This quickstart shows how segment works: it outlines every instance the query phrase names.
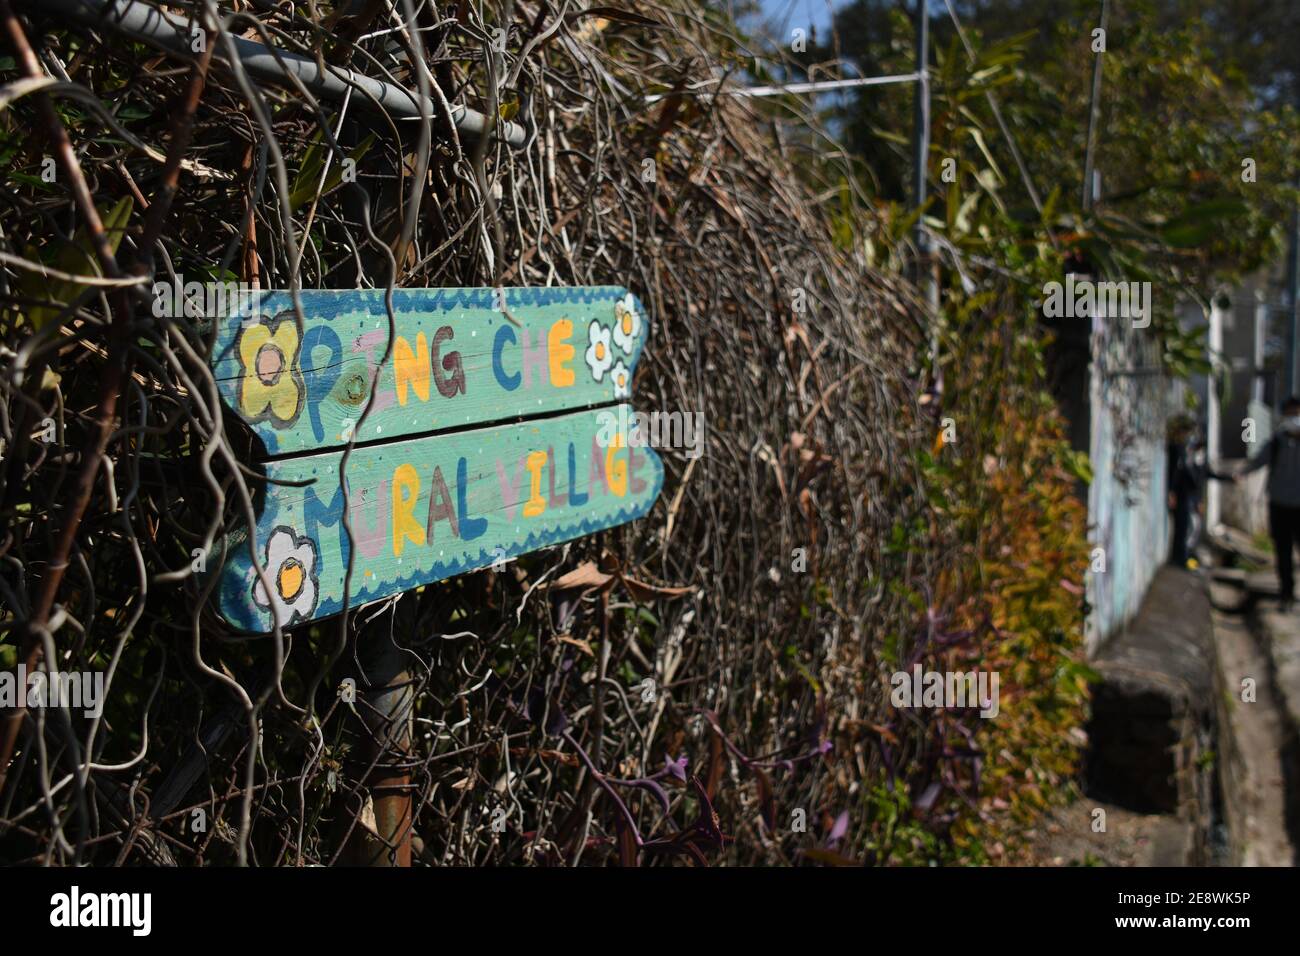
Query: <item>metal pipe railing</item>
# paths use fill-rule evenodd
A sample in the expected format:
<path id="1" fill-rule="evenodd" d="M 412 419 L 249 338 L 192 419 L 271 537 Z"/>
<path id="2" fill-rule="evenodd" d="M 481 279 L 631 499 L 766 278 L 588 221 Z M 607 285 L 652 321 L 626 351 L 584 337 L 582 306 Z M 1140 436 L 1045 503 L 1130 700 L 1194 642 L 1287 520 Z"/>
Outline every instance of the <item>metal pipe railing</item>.
<path id="1" fill-rule="evenodd" d="M 336 100 L 342 99 L 350 88 L 364 91 L 384 110 L 398 118 L 419 118 L 422 114 L 437 115 L 437 106 L 430 100 L 393 84 L 339 66 L 322 71 L 316 61 L 295 53 L 272 48 L 244 37 L 228 36 L 246 73 L 278 85 L 291 83 L 287 73 L 291 73 L 312 93 Z M 165 52 L 192 59 L 190 22 L 137 0 L 27 0 L 22 4 L 41 14 L 62 16 L 85 25 L 115 30 Z M 486 115 L 462 105 L 452 105 L 452 119 L 458 131 L 473 136 L 483 136 L 490 124 Z M 511 146 L 521 146 L 526 140 L 525 130 L 516 123 L 497 122 L 494 131 L 496 136 Z M 218 46 L 213 56 L 222 60 L 227 56 L 224 46 Z"/>

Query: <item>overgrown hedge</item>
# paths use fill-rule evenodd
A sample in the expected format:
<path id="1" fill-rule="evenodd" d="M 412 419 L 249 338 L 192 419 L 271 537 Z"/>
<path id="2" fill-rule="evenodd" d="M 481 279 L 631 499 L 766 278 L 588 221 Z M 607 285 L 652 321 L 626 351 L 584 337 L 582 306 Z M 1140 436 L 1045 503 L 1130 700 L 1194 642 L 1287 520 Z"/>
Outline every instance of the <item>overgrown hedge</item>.
<path id="1" fill-rule="evenodd" d="M 101 722 L 33 710 L 23 721 L 0 797 L 0 857 L 8 862 L 303 865 L 387 856 L 376 837 L 395 794 L 410 796 L 415 861 L 431 864 L 998 862 L 1014 859 L 1016 833 L 1069 779 L 1084 694 L 1078 666 L 1083 517 L 1069 493 L 1068 456 L 1034 370 L 1028 320 L 969 315 L 940 350 L 946 392 L 928 357 L 930 319 L 902 280 L 870 269 L 863 249 L 877 224 L 835 162 L 809 158 L 820 141 L 792 103 L 765 105 L 709 93 L 739 55 L 731 24 L 682 0 L 589 15 L 517 3 L 507 24 L 499 4 L 424 9 L 417 35 L 332 16 L 332 7 L 244 6 L 227 27 L 415 88 L 420 58 L 445 96 L 528 127 L 522 149 L 462 140 L 436 116 L 425 147 L 416 124 L 254 83 L 246 92 L 216 60 L 204 78 L 177 193 L 157 243 L 144 246 L 187 87 L 197 74 L 108 32 L 89 35 L 33 14 L 25 29 L 47 69 L 67 70 L 68 84 L 48 90 L 121 264 L 137 259 L 156 273 L 310 287 L 628 284 L 646 303 L 654 323 L 637 391 L 644 408 L 705 413 L 709 437 L 698 461 L 667 449 L 664 495 L 640 523 L 262 640 L 228 633 L 206 606 L 206 580 L 190 570 L 192 553 L 239 524 L 257 484 L 248 439 L 223 419 L 206 366 L 207 327 L 201 319 L 152 317 L 146 296 L 86 282 L 30 282 L 41 262 L 73 275 L 103 274 L 63 165 L 52 184 L 39 174 L 58 143 L 12 62 L 5 71 L 0 150 L 5 176 L 0 501 L 0 664 L 57 656 L 60 668 L 108 671 L 109 701 Z M 889 674 L 912 664 L 1001 672 L 1002 708 L 996 720 L 891 707 Z M 393 728 L 374 718 L 366 691 L 392 680 L 413 709 Z M 310 189 L 337 129 L 336 160 L 355 158 L 359 179 Z M 100 456 L 99 412 L 108 397 L 114 418 Z M 957 421 L 957 443 L 935 444 L 947 416 Z M 124 371 L 119 397 L 105 395 L 114 362 Z M 337 690 L 350 677 L 364 693 L 353 706 Z M 83 517 L 70 503 L 82 480 L 90 497 Z M 504 56 L 489 41 L 498 25 L 508 29 Z M 51 569 L 67 556 L 67 574 L 55 589 Z"/>

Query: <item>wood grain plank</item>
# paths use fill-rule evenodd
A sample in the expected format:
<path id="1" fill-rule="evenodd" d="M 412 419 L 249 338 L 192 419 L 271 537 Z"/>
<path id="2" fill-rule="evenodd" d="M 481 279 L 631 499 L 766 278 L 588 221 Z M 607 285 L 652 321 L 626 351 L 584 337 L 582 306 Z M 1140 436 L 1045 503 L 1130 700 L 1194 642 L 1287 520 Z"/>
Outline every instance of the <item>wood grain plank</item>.
<path id="1" fill-rule="evenodd" d="M 342 611 L 348 560 L 353 564 L 348 606 L 355 606 L 639 518 L 649 512 L 663 485 L 663 465 L 655 451 L 642 445 L 631 407 L 627 404 L 472 430 L 354 447 L 341 478 L 342 450 L 270 461 L 265 466 L 270 479 L 314 482 L 305 488 L 270 484 L 250 552 L 247 536 L 230 540 L 218 590 L 220 612 L 233 626 L 252 633 L 270 631 L 274 612 L 284 626 Z M 253 552 L 267 571 L 264 582 L 253 567 Z M 342 521 L 346 509 L 352 529 L 350 537 Z"/>
<path id="2" fill-rule="evenodd" d="M 359 444 L 606 404 L 630 397 L 631 379 L 649 330 L 642 305 L 623 287 L 509 288 L 500 293 L 517 326 L 502 313 L 496 289 L 406 289 L 393 292 L 393 346 L 390 361 L 377 368 L 389 345 L 390 325 L 383 290 L 301 290 L 298 315 L 287 292 L 262 292 L 252 306 L 220 320 L 211 363 L 223 400 L 261 439 L 270 458 L 346 445 L 352 435 Z M 375 401 L 363 422 L 361 418 L 374 381 Z"/>

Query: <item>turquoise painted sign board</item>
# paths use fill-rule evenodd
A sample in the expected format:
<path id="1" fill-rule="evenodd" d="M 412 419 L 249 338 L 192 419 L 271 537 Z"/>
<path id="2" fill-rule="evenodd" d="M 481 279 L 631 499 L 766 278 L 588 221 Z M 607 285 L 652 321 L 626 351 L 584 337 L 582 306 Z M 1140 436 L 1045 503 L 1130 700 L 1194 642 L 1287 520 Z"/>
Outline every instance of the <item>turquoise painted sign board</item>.
<path id="1" fill-rule="evenodd" d="M 261 632 L 310 620 L 636 519 L 649 511 L 663 486 L 663 463 L 638 433 L 630 407 L 631 379 L 649 329 L 640 301 L 620 287 L 593 288 L 396 290 L 390 319 L 382 290 L 300 292 L 301 316 L 287 293 L 265 292 L 242 313 L 220 320 L 211 362 L 222 398 L 265 444 L 267 483 L 250 550 L 247 532 L 229 540 L 217 596 L 220 613 L 240 630 Z"/>

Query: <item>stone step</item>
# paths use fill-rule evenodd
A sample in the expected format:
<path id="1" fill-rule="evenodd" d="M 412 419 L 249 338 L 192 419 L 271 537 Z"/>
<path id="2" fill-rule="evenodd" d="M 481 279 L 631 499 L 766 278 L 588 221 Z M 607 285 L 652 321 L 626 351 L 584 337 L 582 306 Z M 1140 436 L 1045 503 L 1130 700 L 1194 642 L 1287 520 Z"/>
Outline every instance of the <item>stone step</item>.
<path id="1" fill-rule="evenodd" d="M 1222 526 L 1206 533 L 1205 538 L 1216 551 L 1231 557 L 1244 559 L 1258 565 L 1272 565 L 1273 557 L 1270 552 L 1257 546 L 1253 537 L 1239 530 L 1226 526 Z"/>
<path id="2" fill-rule="evenodd" d="M 1277 597 L 1279 593 L 1279 585 L 1275 570 L 1270 569 L 1266 571 L 1248 573 L 1244 579 L 1245 587 L 1253 596 Z"/>
<path id="3" fill-rule="evenodd" d="M 1164 565 L 1157 573 L 1135 618 L 1100 648 L 1091 663 L 1101 678 L 1092 690 L 1092 712 L 1088 726 L 1089 750 L 1085 761 L 1084 788 L 1089 798 L 1166 820 L 1155 859 L 1165 865 L 1202 865 L 1209 849 L 1213 784 L 1207 747 L 1209 742 L 1201 730 L 1213 721 L 1213 628 L 1206 578 L 1201 574 Z"/>
<path id="4" fill-rule="evenodd" d="M 1233 586 L 1245 589 L 1248 574 L 1246 570 L 1241 568 L 1219 567 L 1212 567 L 1210 571 L 1210 576 L 1214 582 Z"/>

